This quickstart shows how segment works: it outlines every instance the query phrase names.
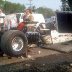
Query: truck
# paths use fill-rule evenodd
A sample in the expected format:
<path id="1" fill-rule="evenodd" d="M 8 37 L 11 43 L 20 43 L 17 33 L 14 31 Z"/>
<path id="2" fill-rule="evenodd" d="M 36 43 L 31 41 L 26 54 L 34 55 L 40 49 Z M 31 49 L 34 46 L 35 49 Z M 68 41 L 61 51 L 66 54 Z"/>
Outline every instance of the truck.
<path id="1" fill-rule="evenodd" d="M 32 22 L 27 22 L 29 21 L 24 22 L 20 22 L 18 25 L 18 22 L 16 26 L 15 21 L 14 23 L 12 22 L 11 24 L 11 18 L 14 18 L 12 20 L 13 22 L 15 20 L 17 16 L 15 16 L 20 14 L 9 14 L 11 15 L 7 15 L 5 18 L 5 23 L 0 31 L 0 52 L 1 54 L 5 54 L 9 56 L 17 56 L 15 57 L 20 56 L 24 54 L 27 54 L 28 44 L 37 44 L 37 45 L 42 42 L 42 33 L 44 36 L 46 30 L 47 32 L 48 28 L 47 30 L 45 26 L 45 21 L 43 15 L 41 14 L 33 14 L 34 18 L 34 21 Z M 20 29 L 20 26 L 23 24 L 25 26 Z"/>

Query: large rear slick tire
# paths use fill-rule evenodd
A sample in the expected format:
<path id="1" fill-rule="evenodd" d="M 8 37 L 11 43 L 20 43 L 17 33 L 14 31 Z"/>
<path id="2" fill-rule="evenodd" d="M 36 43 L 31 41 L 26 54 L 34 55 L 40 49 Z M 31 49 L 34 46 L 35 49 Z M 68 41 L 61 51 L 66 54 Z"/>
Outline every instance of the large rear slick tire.
<path id="1" fill-rule="evenodd" d="M 27 46 L 28 42 L 26 37 L 23 32 L 16 30 L 11 30 L 6 32 L 5 32 L 2 37 L 1 40 L 1 50 L 6 54 L 10 56 L 20 56 L 26 53 L 27 51 Z"/>

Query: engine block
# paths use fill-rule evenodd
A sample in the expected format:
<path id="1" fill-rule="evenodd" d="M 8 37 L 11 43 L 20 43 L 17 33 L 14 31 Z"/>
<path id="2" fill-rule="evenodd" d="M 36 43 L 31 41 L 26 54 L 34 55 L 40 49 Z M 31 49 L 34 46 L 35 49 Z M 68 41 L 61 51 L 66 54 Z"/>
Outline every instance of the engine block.
<path id="1" fill-rule="evenodd" d="M 33 44 L 37 43 L 40 39 L 40 33 L 36 32 L 27 32 L 26 34 L 28 41 L 29 44 Z"/>

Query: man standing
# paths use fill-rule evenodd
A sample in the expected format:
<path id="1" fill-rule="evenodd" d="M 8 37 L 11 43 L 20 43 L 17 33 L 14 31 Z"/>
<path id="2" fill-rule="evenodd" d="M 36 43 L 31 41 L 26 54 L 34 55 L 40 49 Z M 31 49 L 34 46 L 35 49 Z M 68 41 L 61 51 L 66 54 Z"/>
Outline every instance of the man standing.
<path id="1" fill-rule="evenodd" d="M 5 15 L 2 11 L 2 9 L 0 9 L 0 28 L 3 28 L 4 22 Z"/>
<path id="2" fill-rule="evenodd" d="M 3 28 L 5 15 L 2 11 L 2 9 L 0 9 L 0 30 Z M 3 53 L 0 48 L 0 56 L 3 56 Z"/>

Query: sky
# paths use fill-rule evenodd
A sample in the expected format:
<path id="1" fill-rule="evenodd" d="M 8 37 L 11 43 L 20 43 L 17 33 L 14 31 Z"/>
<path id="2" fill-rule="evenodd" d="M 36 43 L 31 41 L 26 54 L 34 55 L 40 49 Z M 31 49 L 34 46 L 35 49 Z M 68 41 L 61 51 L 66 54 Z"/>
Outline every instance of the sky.
<path id="1" fill-rule="evenodd" d="M 61 0 L 32 0 L 31 3 L 32 1 L 32 6 L 33 4 L 36 8 L 41 7 L 47 7 L 52 9 L 55 10 L 59 9 L 60 11 L 61 4 Z M 29 6 L 29 0 L 6 0 L 14 3 L 18 3 L 23 4 L 27 7 Z"/>

